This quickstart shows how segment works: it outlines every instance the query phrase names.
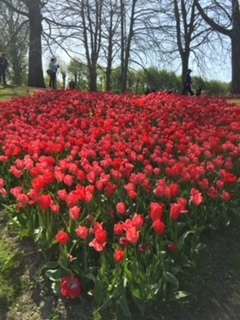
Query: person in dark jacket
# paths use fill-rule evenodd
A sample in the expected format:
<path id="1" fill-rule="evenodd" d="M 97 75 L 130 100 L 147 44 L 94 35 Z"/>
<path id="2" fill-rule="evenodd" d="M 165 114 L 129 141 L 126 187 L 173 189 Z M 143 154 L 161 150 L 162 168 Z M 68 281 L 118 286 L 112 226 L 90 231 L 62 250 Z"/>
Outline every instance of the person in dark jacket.
<path id="1" fill-rule="evenodd" d="M 199 86 L 196 91 L 196 96 L 200 96 L 202 92 L 202 88 Z"/>
<path id="2" fill-rule="evenodd" d="M 8 65 L 8 61 L 4 53 L 2 53 L 2 55 L 0 57 L 0 82 L 4 81 L 3 82 L 4 86 L 6 83 L 6 72 Z"/>
<path id="3" fill-rule="evenodd" d="M 56 76 L 58 68 L 59 68 L 59 64 L 57 64 L 56 59 L 57 58 L 52 58 L 50 62 L 48 71 L 47 71 L 50 77 L 49 86 L 50 88 L 55 89 L 56 89 Z"/>
<path id="4" fill-rule="evenodd" d="M 190 73 L 191 75 L 192 70 L 190 69 L 188 69 L 185 77 L 184 88 L 183 87 L 182 95 L 187 95 L 189 92 L 192 97 L 194 94 L 194 93 L 191 88 L 192 82 L 191 77 Z"/>
<path id="5" fill-rule="evenodd" d="M 69 83 L 69 89 L 73 90 L 74 88 L 75 90 L 75 81 L 73 80 L 72 79 Z"/>

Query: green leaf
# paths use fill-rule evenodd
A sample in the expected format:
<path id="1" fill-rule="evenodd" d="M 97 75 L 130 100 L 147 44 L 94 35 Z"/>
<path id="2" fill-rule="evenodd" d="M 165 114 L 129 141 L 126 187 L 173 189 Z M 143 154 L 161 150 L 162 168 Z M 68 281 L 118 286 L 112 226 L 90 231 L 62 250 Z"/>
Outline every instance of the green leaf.
<path id="1" fill-rule="evenodd" d="M 131 284 L 130 282 L 130 290 L 132 295 L 138 299 L 142 299 L 141 288 L 137 287 L 136 286 L 136 282 L 135 284 Z"/>
<path id="2" fill-rule="evenodd" d="M 126 296 L 126 291 L 124 287 L 121 287 L 120 291 L 121 293 L 121 295 L 119 299 L 118 298 L 118 302 L 120 306 L 121 310 L 125 317 L 130 318 L 128 319 L 132 319 L 131 313 L 129 307 Z"/>
<path id="3" fill-rule="evenodd" d="M 134 302 L 140 312 L 142 317 L 141 320 L 145 314 L 145 309 L 146 311 L 145 305 L 145 301 L 140 300 L 136 298 L 133 296 L 132 297 Z M 144 318 L 145 320 L 145 317 Z"/>
<path id="4" fill-rule="evenodd" d="M 93 291 L 92 292 L 94 298 L 98 306 L 100 306 L 102 304 L 103 300 L 106 295 L 106 289 L 104 284 L 103 281 L 100 280 L 96 278 Z"/>
<path id="5" fill-rule="evenodd" d="M 16 228 L 21 228 L 21 223 L 19 222 L 17 217 L 13 217 L 9 215 L 8 216 L 8 217 L 13 226 L 18 227 Z"/>
<path id="6" fill-rule="evenodd" d="M 152 300 L 156 300 L 157 296 L 158 293 L 161 288 L 162 290 L 162 281 L 161 279 L 158 283 L 150 285 L 149 288 L 148 293 L 149 291 L 147 298 L 147 300 L 151 301 Z"/>
<path id="7" fill-rule="evenodd" d="M 18 233 L 19 237 L 22 238 L 27 237 L 25 238 L 31 237 L 31 231 L 27 229 L 21 229 Z"/>
<path id="8" fill-rule="evenodd" d="M 126 263 L 124 267 L 124 270 L 126 277 L 129 282 L 131 282 L 131 281 L 133 278 L 133 274 L 132 273 L 128 268 L 128 264 Z"/>
<path id="9" fill-rule="evenodd" d="M 177 291 L 172 293 L 171 293 L 168 298 L 167 300 L 170 301 L 174 301 L 185 298 L 186 297 L 190 295 L 188 292 L 182 291 Z"/>
<path id="10" fill-rule="evenodd" d="M 126 276 L 124 276 L 123 283 L 124 288 L 126 288 L 128 283 L 128 280 Z"/>
<path id="11" fill-rule="evenodd" d="M 6 270 L 14 268 L 17 264 L 18 266 L 20 262 L 22 259 L 23 255 L 22 253 L 18 253 L 16 254 L 2 263 L 0 259 L 0 268 L 1 272 L 5 271 Z"/>
<path id="12" fill-rule="evenodd" d="M 186 223 L 184 222 L 177 222 L 177 223 L 178 232 L 179 230 L 181 234 L 186 227 Z"/>
<path id="13" fill-rule="evenodd" d="M 59 280 L 58 282 L 53 282 L 51 286 L 52 289 L 54 294 L 57 296 L 60 296 L 61 294 L 61 288 Z"/>
<path id="14" fill-rule="evenodd" d="M 10 213 L 15 213 L 19 210 L 16 209 L 16 205 L 15 204 L 13 205 L 7 205 L 3 203 L 2 202 L 2 206 L 8 210 L 6 211 L 12 212 Z"/>
<path id="15" fill-rule="evenodd" d="M 206 248 L 206 245 L 202 243 L 198 243 L 196 247 L 194 248 L 194 252 L 200 253 L 199 252 Z"/>
<path id="16" fill-rule="evenodd" d="M 41 269 L 43 270 L 44 269 L 55 269 L 59 266 L 58 262 L 54 261 L 50 261 L 45 264 L 44 265 Z"/>
<path id="17" fill-rule="evenodd" d="M 176 275 L 181 271 L 183 270 L 180 268 L 181 267 L 176 265 L 170 268 L 171 273 L 175 276 Z"/>
<path id="18" fill-rule="evenodd" d="M 38 242 L 41 237 L 43 231 L 43 227 L 41 227 L 39 228 L 34 230 L 35 240 L 34 238 L 35 242 Z"/>
<path id="19" fill-rule="evenodd" d="M 58 261 L 60 267 L 68 273 L 72 273 L 72 272 L 68 265 L 68 260 L 64 258 L 60 258 Z"/>
<path id="20" fill-rule="evenodd" d="M 86 273 L 86 278 L 93 281 L 94 283 L 96 281 L 96 277 L 92 274 L 94 273 L 88 273 L 87 275 Z"/>
<path id="21" fill-rule="evenodd" d="M 180 238 L 179 244 L 181 247 L 184 243 L 186 239 L 189 235 L 193 235 L 194 233 L 194 231 L 190 230 L 192 231 L 186 231 Z"/>
<path id="22" fill-rule="evenodd" d="M 52 281 L 56 281 L 61 279 L 69 273 L 65 273 L 67 272 L 61 269 L 49 269 L 51 270 L 47 270 L 46 273 L 45 273 L 48 278 Z"/>
<path id="23" fill-rule="evenodd" d="M 112 300 L 112 297 L 109 297 L 105 299 L 102 304 L 98 309 L 98 311 L 101 311 L 109 307 L 110 304 Z"/>
<path id="24" fill-rule="evenodd" d="M 167 271 L 164 271 L 163 273 L 163 277 L 164 277 L 166 281 L 170 283 L 177 289 L 179 288 L 179 283 L 177 279 L 174 275 Z"/>

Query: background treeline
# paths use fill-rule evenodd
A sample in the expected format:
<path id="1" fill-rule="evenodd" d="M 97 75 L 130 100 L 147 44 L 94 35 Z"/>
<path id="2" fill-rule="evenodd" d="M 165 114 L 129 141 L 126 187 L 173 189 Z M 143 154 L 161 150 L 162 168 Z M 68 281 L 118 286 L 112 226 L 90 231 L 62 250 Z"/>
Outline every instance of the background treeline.
<path id="1" fill-rule="evenodd" d="M 187 68 L 193 69 L 195 74 L 207 79 L 214 78 L 214 68 L 219 70 L 228 67 L 232 77 L 231 86 L 232 93 L 240 93 L 240 47 L 239 43 L 240 25 L 240 12 L 238 0 L 207 0 L 202 3 L 198 0 L 134 0 L 0 0 L 0 26 L 1 30 L 0 51 L 5 51 L 9 59 L 11 68 L 9 76 L 13 82 L 19 84 L 27 81 L 28 86 L 37 87 L 46 87 L 44 59 L 49 60 L 51 56 L 60 55 L 64 61 L 63 52 L 68 61 L 77 61 L 81 66 L 84 73 L 87 68 L 88 89 L 95 92 L 104 81 L 105 91 L 116 91 L 115 85 L 116 81 L 115 73 L 119 72 L 118 91 L 122 93 L 136 87 L 140 90 L 141 85 L 140 81 L 132 80 L 132 70 L 141 70 L 145 72 L 151 66 L 157 69 L 181 74 L 182 87 Z M 63 76 L 68 76 L 68 67 L 62 64 L 61 72 Z M 176 88 L 177 84 L 171 83 L 170 87 Z M 155 83 L 153 88 L 158 89 Z"/>
<path id="2" fill-rule="evenodd" d="M 182 78 L 174 73 L 166 70 L 159 70 L 153 67 L 140 70 L 131 70 L 128 75 L 127 90 L 125 91 L 137 94 L 144 94 L 149 88 L 150 91 L 165 91 L 181 93 L 182 89 Z M 200 77 L 192 76 L 194 93 L 200 86 L 201 89 L 209 94 L 216 95 L 225 95 L 230 93 L 231 89 L 231 83 L 228 83 L 215 80 L 205 80 Z M 84 67 L 82 63 L 79 63 L 74 60 L 67 67 L 67 78 L 73 80 L 76 84 L 76 88 L 82 90 L 89 90 L 89 77 L 87 67 Z M 120 67 L 112 70 L 111 84 L 112 92 L 120 93 L 121 72 Z M 105 73 L 100 70 L 98 72 L 97 91 L 106 91 L 106 80 Z M 65 82 L 66 74 L 60 69 L 58 80 L 58 87 L 66 87 L 69 85 Z M 60 67 L 61 69 L 61 62 Z"/>
<path id="3" fill-rule="evenodd" d="M 171 93 L 181 93 L 182 89 L 182 78 L 174 73 L 166 70 L 159 70 L 151 66 L 150 68 L 138 70 L 130 70 L 128 74 L 128 79 L 126 89 L 126 91 L 136 94 L 144 94 L 148 91 L 168 91 Z M 58 88 L 68 88 L 68 84 L 70 80 L 75 81 L 76 89 L 86 91 L 90 90 L 89 85 L 89 75 L 87 67 L 80 62 L 72 61 L 67 65 L 60 58 L 60 69 L 58 72 L 58 78 L 57 82 Z M 204 80 L 202 77 L 192 76 L 193 88 L 194 93 L 199 87 L 204 91 L 211 95 L 226 95 L 231 93 L 231 83 L 214 80 Z M 14 71 L 14 67 L 10 67 L 8 74 L 8 83 L 14 85 L 27 85 L 27 69 L 18 77 Z M 115 93 L 120 93 L 121 81 L 121 71 L 120 67 L 112 70 L 111 83 L 111 91 Z M 100 68 L 97 72 L 97 91 L 107 91 L 106 78 L 105 73 Z M 48 85 L 49 79 L 45 69 L 44 79 L 47 87 Z"/>
<path id="4" fill-rule="evenodd" d="M 181 76 L 177 76 L 174 72 L 170 72 L 166 70 L 160 70 L 152 67 L 150 68 L 138 71 L 131 70 L 129 73 L 127 85 L 127 91 L 136 94 L 144 94 L 148 89 L 151 91 L 165 91 L 181 93 L 182 89 L 182 81 Z M 193 84 L 194 93 L 197 88 L 201 87 L 202 91 L 214 95 L 225 95 L 230 93 L 231 89 L 231 83 L 228 83 L 215 80 L 205 80 L 200 77 L 196 77 L 192 76 Z M 77 89 L 84 90 L 88 90 L 89 79 L 88 81 L 87 67 L 84 72 L 81 64 L 79 64 L 80 71 L 78 71 L 77 62 L 71 62 L 68 68 L 68 74 L 69 78 L 75 81 Z M 120 72 L 121 72 L 119 67 L 112 72 L 111 91 L 116 93 L 120 93 L 120 83 L 121 79 Z M 104 73 L 99 72 L 98 76 L 97 89 L 99 91 L 106 91 L 106 79 Z M 58 86 L 61 87 L 63 82 L 59 81 Z"/>

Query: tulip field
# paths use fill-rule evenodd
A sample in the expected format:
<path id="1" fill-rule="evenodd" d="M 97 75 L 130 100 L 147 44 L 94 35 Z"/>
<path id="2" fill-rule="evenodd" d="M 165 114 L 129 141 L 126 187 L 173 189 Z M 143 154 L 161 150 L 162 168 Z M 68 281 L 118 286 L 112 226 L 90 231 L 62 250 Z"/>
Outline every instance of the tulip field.
<path id="1" fill-rule="evenodd" d="M 240 185 L 240 108 L 234 103 L 230 104 L 225 99 L 202 97 L 187 97 L 163 92 L 140 96 L 130 94 L 118 95 L 111 93 L 94 93 L 69 90 L 36 91 L 33 96 L 21 97 L 0 103 L 0 194 L 1 208 L 7 212 L 8 220 L 20 238 L 32 238 L 46 261 L 43 270 L 46 277 L 52 284 L 53 293 L 67 299 L 83 300 L 89 295 L 93 298 L 98 310 L 113 309 L 123 315 L 125 319 L 131 319 L 133 308 L 137 309 L 143 319 L 156 303 L 164 304 L 187 297 L 189 293 L 183 290 L 181 281 L 185 273 L 195 267 L 195 258 L 202 249 L 201 236 L 209 231 L 224 230 L 238 209 Z"/>

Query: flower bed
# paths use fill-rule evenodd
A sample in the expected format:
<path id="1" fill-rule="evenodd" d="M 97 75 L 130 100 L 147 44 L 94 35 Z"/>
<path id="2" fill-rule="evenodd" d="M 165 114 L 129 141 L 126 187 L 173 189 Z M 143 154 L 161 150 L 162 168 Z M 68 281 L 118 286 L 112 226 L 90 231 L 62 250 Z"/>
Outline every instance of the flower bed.
<path id="1" fill-rule="evenodd" d="M 2 202 L 8 210 L 10 219 L 21 237 L 31 237 L 49 261 L 46 265 L 46 274 L 53 283 L 54 292 L 73 299 L 89 294 L 93 296 L 100 309 L 115 305 L 126 317 L 131 317 L 131 304 L 135 304 L 143 316 L 153 303 L 170 301 L 186 296 L 179 281 L 183 273 L 194 265 L 194 256 L 201 248 L 200 238 L 201 232 L 209 228 L 218 229 L 226 226 L 239 202 L 240 109 L 221 100 L 202 98 L 191 98 L 163 93 L 156 93 L 146 96 L 118 95 L 99 93 L 83 93 L 69 90 L 38 92 L 33 97 L 20 98 L 1 104 L 0 121 L 1 125 L 0 138 L 0 193 Z"/>

